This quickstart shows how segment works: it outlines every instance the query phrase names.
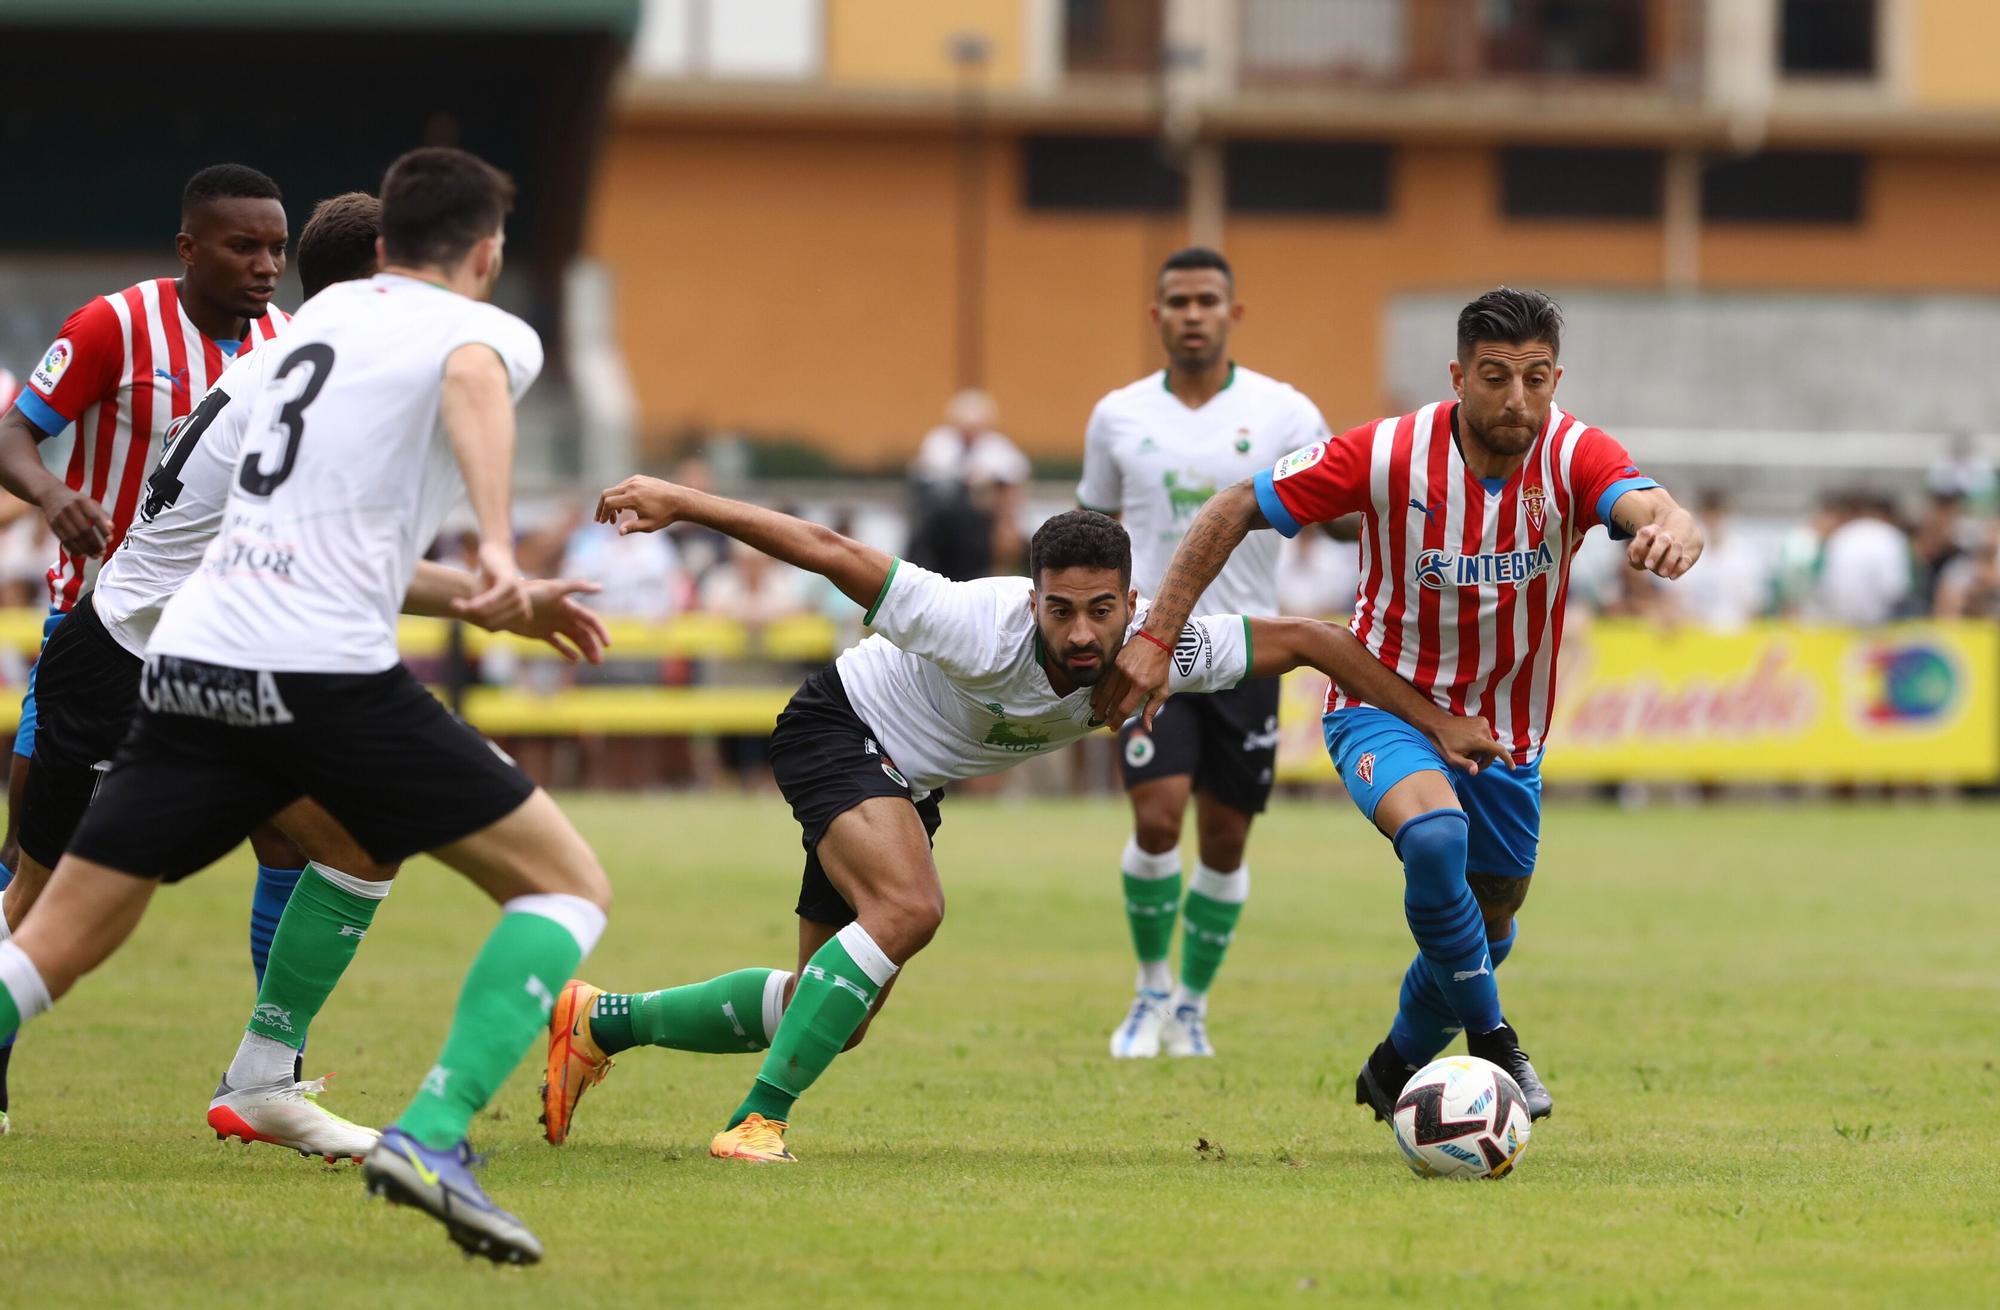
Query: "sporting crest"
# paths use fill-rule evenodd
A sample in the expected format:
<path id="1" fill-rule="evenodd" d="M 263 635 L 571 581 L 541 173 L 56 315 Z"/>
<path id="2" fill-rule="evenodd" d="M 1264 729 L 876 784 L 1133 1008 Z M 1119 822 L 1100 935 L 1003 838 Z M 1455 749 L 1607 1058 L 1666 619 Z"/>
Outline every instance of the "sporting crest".
<path id="1" fill-rule="evenodd" d="M 1363 754 L 1357 762 L 1355 768 L 1356 774 L 1365 785 L 1372 786 L 1375 769 L 1375 756 L 1372 752 Z"/>
<path id="2" fill-rule="evenodd" d="M 1522 501 L 1532 527 L 1538 532 L 1544 529 L 1546 495 L 1540 484 L 1532 484 L 1523 488 Z"/>

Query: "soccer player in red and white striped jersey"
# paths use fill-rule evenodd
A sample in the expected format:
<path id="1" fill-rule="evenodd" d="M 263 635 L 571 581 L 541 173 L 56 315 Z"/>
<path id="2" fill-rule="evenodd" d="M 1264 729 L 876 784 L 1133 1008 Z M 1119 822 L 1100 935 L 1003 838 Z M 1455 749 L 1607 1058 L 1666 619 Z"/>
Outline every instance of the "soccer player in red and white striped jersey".
<path id="1" fill-rule="evenodd" d="M 1212 499 L 1185 537 L 1159 588 L 1147 628 L 1171 634 L 1249 529 L 1271 526 L 1284 535 L 1354 512 L 1362 515 L 1362 577 L 1352 629 L 1372 655 L 1427 696 L 1440 717 L 1463 714 L 1486 719 L 1512 755 L 1510 768 L 1459 768 L 1425 733 L 1338 687 L 1330 689 L 1323 722 L 1327 744 L 1353 800 L 1394 843 L 1404 866 L 1406 916 L 1420 951 L 1405 976 L 1397 1020 L 1357 1078 L 1357 1101 L 1389 1119 L 1410 1073 L 1436 1057 L 1463 1028 L 1471 1052 L 1510 1071 L 1537 1119 L 1551 1112 L 1552 1101 L 1503 1016 L 1493 973 L 1513 945 L 1515 920 L 1534 870 L 1540 823 L 1540 762 L 1554 698 L 1571 559 L 1593 526 L 1629 540 L 1628 563 L 1677 579 L 1699 558 L 1704 540 L 1696 523 L 1611 437 L 1555 406 L 1561 314 L 1548 296 L 1502 288 L 1474 300 L 1461 313 L 1451 377 L 1456 399 L 1369 424 L 1290 453 L 1270 469 Z M 1095 701 L 1100 716 L 1119 719 L 1164 689 L 1166 655 L 1146 642 L 1128 643 Z"/>
<path id="2" fill-rule="evenodd" d="M 85 592 L 100 560 L 116 549 L 129 526 L 167 428 L 191 409 L 233 357 L 269 339 L 289 318 L 270 303 L 287 260 L 288 226 L 279 188 L 269 177 L 244 165 L 224 164 L 204 168 L 184 188 L 176 248 L 184 268 L 181 277 L 153 279 L 91 300 L 71 314 L 0 419 L 0 487 L 41 509 L 59 543 L 58 557 L 48 571 L 50 607 L 43 640 Z M 35 737 L 34 675 L 31 669 L 9 772 L 9 813 L 0 866 L 17 867 L 16 828 Z M 288 842 L 259 840 L 260 901 L 267 899 L 262 879 L 268 858 L 277 873 L 289 872 L 303 862 Z M 38 446 L 73 425 L 77 431 L 63 477 L 45 468 Z M 0 1061 L 0 1110 L 5 1106 L 5 1064 Z"/>

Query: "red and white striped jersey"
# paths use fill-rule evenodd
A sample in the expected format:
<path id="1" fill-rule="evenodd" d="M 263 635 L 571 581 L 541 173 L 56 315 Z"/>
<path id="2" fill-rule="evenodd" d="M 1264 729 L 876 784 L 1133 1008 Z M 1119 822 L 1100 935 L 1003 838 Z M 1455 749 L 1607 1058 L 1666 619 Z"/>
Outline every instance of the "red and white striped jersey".
<path id="1" fill-rule="evenodd" d="M 1358 512 L 1363 516 L 1360 581 L 1352 630 L 1373 655 L 1450 713 L 1482 716 L 1523 766 L 1540 757 L 1554 699 L 1570 564 L 1587 531 L 1609 521 L 1612 504 L 1626 492 L 1658 485 L 1639 473 L 1623 446 L 1605 433 L 1553 407 L 1546 427 L 1515 474 L 1487 485 L 1469 473 L 1454 438 L 1455 403 L 1436 403 L 1400 417 L 1379 420 L 1291 453 L 1254 480 L 1265 519 L 1287 537 L 1307 525 Z M 1329 712 L 1361 703 L 1333 686 L 1326 701 Z"/>
<path id="2" fill-rule="evenodd" d="M 273 306 L 263 318 L 251 320 L 246 338 L 240 344 L 206 339 L 181 308 L 176 280 L 162 277 L 96 298 L 73 313 L 30 376 L 16 403 L 29 420 L 50 437 L 75 423 L 75 442 L 65 473 L 66 484 L 100 502 L 115 524 L 104 554 L 107 559 L 124 538 L 165 431 L 174 420 L 186 416 L 233 357 L 271 338 L 290 318 Z M 61 550 L 47 574 L 52 608 L 67 612 L 94 576 L 98 560 Z"/>

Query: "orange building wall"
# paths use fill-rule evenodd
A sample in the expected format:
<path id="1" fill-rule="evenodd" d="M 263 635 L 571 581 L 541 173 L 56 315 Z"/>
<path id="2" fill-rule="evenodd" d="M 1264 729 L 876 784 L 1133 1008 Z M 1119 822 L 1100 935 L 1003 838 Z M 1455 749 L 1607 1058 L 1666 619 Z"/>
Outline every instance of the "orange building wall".
<path id="1" fill-rule="evenodd" d="M 930 0 L 828 0 L 825 9 L 827 61 L 826 78 L 829 83 L 916 86 L 950 85 L 959 76 L 947 49 L 957 36 L 975 34 L 985 38 L 989 50 L 984 82 L 993 88 L 1019 84 L 1025 75 L 1026 0 L 954 0 L 949 5 Z"/>
<path id="2" fill-rule="evenodd" d="M 617 273 L 620 335 L 634 372 L 648 436 L 696 425 L 811 439 L 850 466 L 900 464 L 954 387 L 954 147 L 947 136 L 909 131 L 734 130 L 628 126 L 614 135 L 600 179 L 589 244 Z M 1424 398 L 1385 396 L 1380 346 L 1388 304 L 1403 291 L 1480 289 L 1498 282 L 1644 288 L 1660 286 L 1664 244 L 1658 223 L 1508 222 L 1498 216 L 1495 159 L 1489 150 L 1421 146 L 1397 150 L 1388 219 L 1233 217 L 1227 243 L 1248 312 L 1233 349 L 1240 361 L 1301 386 L 1338 426 Z M 987 194 L 986 376 L 1009 432 L 1034 454 L 1076 459 L 1089 408 L 1102 393 L 1160 365 L 1144 315 L 1153 267 L 1183 239 L 1175 219 L 1026 211 L 1019 203 L 1018 149 L 1002 140 L 991 149 Z M 1878 157 L 1871 170 L 1865 222 L 1854 228 L 1712 226 L 1702 234 L 1702 285 L 1725 288 L 2000 291 L 2000 159 L 1965 154 Z M 1439 342 L 1440 386 L 1449 343 Z"/>

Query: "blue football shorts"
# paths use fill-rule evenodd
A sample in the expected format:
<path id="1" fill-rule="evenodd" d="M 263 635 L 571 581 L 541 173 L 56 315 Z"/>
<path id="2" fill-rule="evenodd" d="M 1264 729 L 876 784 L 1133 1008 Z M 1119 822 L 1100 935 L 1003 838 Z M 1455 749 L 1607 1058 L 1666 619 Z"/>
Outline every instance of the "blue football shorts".
<path id="1" fill-rule="evenodd" d="M 1322 718 L 1326 747 L 1354 803 L 1371 822 L 1382 797 L 1403 779 L 1427 769 L 1447 776 L 1469 821 L 1468 872 L 1523 878 L 1534 871 L 1538 846 L 1542 784 L 1538 761 L 1524 766 L 1486 765 L 1476 776 L 1451 768 L 1421 731 L 1389 713 L 1368 705 L 1329 712 Z"/>

